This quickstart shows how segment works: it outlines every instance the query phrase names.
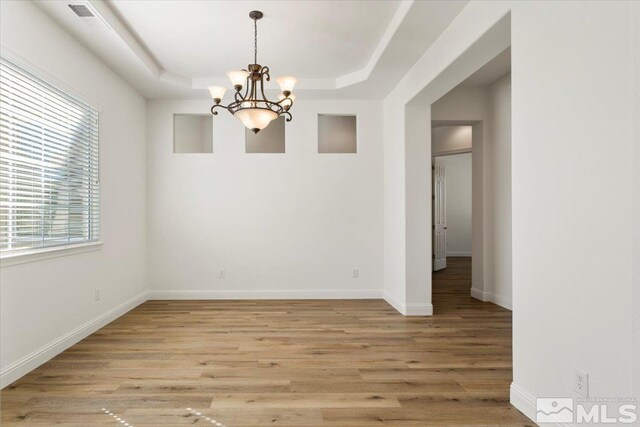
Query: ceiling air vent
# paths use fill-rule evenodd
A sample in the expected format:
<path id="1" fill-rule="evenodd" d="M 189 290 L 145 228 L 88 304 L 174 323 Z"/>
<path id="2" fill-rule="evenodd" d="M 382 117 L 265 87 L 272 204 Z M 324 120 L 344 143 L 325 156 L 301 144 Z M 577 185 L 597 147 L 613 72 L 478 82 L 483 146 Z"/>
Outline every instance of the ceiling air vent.
<path id="1" fill-rule="evenodd" d="M 86 5 L 82 4 L 68 4 L 68 5 L 77 16 L 84 18 L 88 17 L 92 17 L 96 16 L 93 13 Z"/>
<path id="2" fill-rule="evenodd" d="M 111 30 L 111 27 L 105 19 L 89 1 L 75 0 L 74 3 L 67 3 L 67 5 L 73 12 L 78 17 L 82 18 L 81 21 L 93 29 L 105 29 Z"/>

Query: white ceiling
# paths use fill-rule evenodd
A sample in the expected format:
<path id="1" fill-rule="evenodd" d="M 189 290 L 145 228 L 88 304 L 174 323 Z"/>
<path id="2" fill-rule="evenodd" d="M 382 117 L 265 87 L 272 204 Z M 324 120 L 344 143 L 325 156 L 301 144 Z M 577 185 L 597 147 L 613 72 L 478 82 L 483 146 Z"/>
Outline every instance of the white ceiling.
<path id="1" fill-rule="evenodd" d="M 295 91 L 300 98 L 384 98 L 400 79 L 459 13 L 468 1 L 358 0 L 276 1 L 100 0 L 35 0 L 38 6 L 147 98 L 203 98 L 208 96 L 206 86 L 213 84 L 231 86 L 224 74 L 231 69 L 244 68 L 253 61 L 253 23 L 247 14 L 252 10 L 262 10 L 266 16 L 258 22 L 258 63 L 269 66 L 273 77 L 281 75 L 295 75 L 300 81 Z M 107 25 L 87 25 L 88 21 L 75 15 L 67 4 L 87 4 Z M 275 91 L 278 87 L 273 80 L 267 88 Z"/>
<path id="2" fill-rule="evenodd" d="M 364 67 L 371 56 L 400 3 L 396 1 L 260 1 L 237 1 L 233 2 L 211 1 L 148 1 L 112 0 L 110 4 L 156 57 L 162 67 L 179 75 L 195 77 L 223 76 L 231 68 L 244 68 L 253 61 L 254 35 L 253 21 L 247 15 L 254 9 L 264 11 L 264 18 L 258 21 L 258 63 L 269 66 L 273 71 L 309 78 L 336 78 Z"/>

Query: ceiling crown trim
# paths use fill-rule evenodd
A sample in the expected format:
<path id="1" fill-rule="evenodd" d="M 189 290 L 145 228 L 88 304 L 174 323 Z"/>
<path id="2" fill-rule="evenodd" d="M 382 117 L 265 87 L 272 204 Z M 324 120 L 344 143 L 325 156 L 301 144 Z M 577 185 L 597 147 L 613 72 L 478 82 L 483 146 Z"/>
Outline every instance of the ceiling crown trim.
<path id="1" fill-rule="evenodd" d="M 88 0 L 89 4 L 100 14 L 102 18 L 155 78 L 162 81 L 193 89 L 205 89 L 210 85 L 226 85 L 227 79 L 223 77 L 190 77 L 177 74 L 163 68 L 155 58 L 153 54 L 125 23 L 122 17 L 106 2 L 95 0 Z M 348 87 L 368 80 L 386 49 L 408 14 L 415 0 L 402 0 L 372 55 L 365 67 L 359 70 L 338 77 L 334 79 L 300 79 L 297 86 L 299 90 L 333 90 Z M 278 85 L 273 82 L 264 87 L 268 90 L 278 90 Z"/>
<path id="2" fill-rule="evenodd" d="M 376 66 L 409 12 L 415 0 L 403 0 L 399 6 L 378 44 L 366 66 L 360 70 L 336 78 L 336 88 L 344 88 L 367 80 Z"/>

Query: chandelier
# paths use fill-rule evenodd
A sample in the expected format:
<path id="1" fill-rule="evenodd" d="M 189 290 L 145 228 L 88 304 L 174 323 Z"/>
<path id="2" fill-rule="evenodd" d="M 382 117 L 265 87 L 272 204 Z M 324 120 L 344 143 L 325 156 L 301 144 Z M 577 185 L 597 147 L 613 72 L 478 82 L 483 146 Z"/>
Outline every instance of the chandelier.
<path id="1" fill-rule="evenodd" d="M 277 81 L 282 91 L 278 101 L 272 101 L 267 98 L 264 92 L 264 80 L 270 81 L 269 67 L 257 64 L 257 21 L 263 17 L 263 13 L 259 11 L 253 11 L 248 15 L 254 22 L 254 63 L 248 65 L 247 69 L 230 71 L 227 74 L 235 90 L 233 101 L 226 106 L 220 104 L 227 88 L 212 85 L 208 89 L 215 103 L 210 110 L 213 115 L 217 115 L 216 108 L 224 108 L 236 117 L 241 120 L 245 127 L 256 133 L 267 127 L 269 123 L 280 116 L 285 116 L 287 123 L 293 119 L 290 112 L 295 96 L 291 93 L 297 81 L 295 77 L 287 76 L 278 78 Z"/>

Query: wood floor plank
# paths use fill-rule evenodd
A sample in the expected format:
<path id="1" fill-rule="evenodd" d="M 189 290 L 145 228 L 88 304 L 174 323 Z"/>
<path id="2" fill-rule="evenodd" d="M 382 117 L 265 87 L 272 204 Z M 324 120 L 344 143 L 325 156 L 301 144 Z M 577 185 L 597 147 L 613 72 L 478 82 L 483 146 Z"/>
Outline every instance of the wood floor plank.
<path id="1" fill-rule="evenodd" d="M 470 259 L 450 257 L 448 269 L 434 274 L 432 317 L 403 317 L 383 300 L 155 301 L 145 303 L 78 343 L 0 392 L 2 411 L 0 422 L 4 426 L 124 426 L 163 426 L 212 425 L 211 420 L 227 427 L 290 426 L 311 427 L 343 426 L 529 426 L 534 424 L 508 403 L 511 378 L 511 312 L 490 303 L 480 302 L 470 297 Z"/>
<path id="2" fill-rule="evenodd" d="M 211 404 L 211 408 L 235 408 L 242 407 L 277 408 L 359 408 L 382 407 L 400 407 L 400 404 L 395 396 L 388 394 L 351 392 L 343 393 L 281 393 L 259 394 L 248 394 L 236 393 L 224 395 L 215 395 Z"/>

